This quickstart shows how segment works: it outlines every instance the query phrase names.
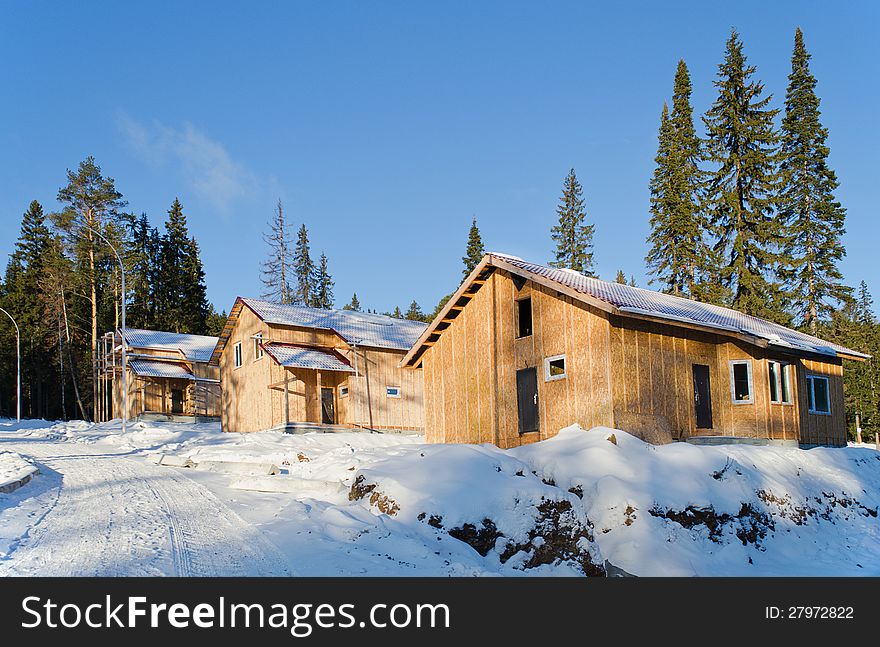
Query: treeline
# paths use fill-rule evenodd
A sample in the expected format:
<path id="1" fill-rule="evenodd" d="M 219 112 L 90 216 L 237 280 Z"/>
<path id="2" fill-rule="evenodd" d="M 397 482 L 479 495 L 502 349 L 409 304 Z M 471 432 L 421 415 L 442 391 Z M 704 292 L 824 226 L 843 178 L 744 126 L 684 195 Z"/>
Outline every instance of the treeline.
<path id="1" fill-rule="evenodd" d="M 91 156 L 68 172 L 66 182 L 56 193 L 60 209 L 47 213 L 38 201 L 32 201 L 23 215 L 20 234 L 0 282 L 0 304 L 16 321 L 21 331 L 22 416 L 52 419 L 93 418 L 99 337 L 121 326 L 122 279 L 119 260 L 125 269 L 128 326 L 198 334 L 218 334 L 226 315 L 216 313 L 207 300 L 204 270 L 197 241 L 190 235 L 181 203 L 176 198 L 169 209 L 163 232 L 151 226 L 146 214 L 135 217 L 112 177 L 106 176 Z M 8 322 L 0 326 L 0 416 L 15 415 L 16 369 L 14 328 Z"/>

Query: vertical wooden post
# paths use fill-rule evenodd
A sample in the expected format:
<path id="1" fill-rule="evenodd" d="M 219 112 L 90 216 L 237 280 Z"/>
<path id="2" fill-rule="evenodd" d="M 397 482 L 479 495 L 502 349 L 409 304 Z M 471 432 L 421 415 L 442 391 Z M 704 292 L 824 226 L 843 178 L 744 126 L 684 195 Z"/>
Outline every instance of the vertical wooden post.
<path id="1" fill-rule="evenodd" d="M 861 445 L 862 442 L 862 431 L 860 423 L 860 414 L 858 411 L 855 418 L 856 428 L 856 442 Z"/>
<path id="2" fill-rule="evenodd" d="M 371 398 L 371 394 L 369 374 L 369 362 L 366 350 L 364 352 L 364 369 L 366 384 L 366 390 L 370 430 L 373 430 L 373 416 Z"/>
<path id="3" fill-rule="evenodd" d="M 289 377 L 290 377 L 288 369 L 283 368 L 284 374 L 284 417 L 285 427 L 289 424 L 290 420 L 289 407 Z"/>

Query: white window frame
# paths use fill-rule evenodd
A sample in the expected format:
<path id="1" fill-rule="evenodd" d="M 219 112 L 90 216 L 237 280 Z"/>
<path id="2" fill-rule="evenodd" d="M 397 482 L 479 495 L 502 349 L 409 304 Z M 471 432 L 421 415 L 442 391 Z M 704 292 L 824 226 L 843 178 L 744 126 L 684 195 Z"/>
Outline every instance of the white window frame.
<path id="1" fill-rule="evenodd" d="M 339 388 L 339 392 L 338 394 L 340 398 L 347 397 L 349 396 L 349 386 L 347 385 L 340 385 Z"/>
<path id="2" fill-rule="evenodd" d="M 748 359 L 744 360 L 731 360 L 729 363 L 730 385 L 732 403 L 736 405 L 747 405 L 754 404 L 755 400 L 754 386 L 752 364 L 752 360 Z M 749 399 L 740 400 L 736 398 L 736 386 L 734 376 L 734 365 L 746 364 L 747 368 L 747 373 L 749 389 Z"/>
<path id="3" fill-rule="evenodd" d="M 238 341 L 233 346 L 233 362 L 234 368 L 239 368 L 243 365 L 242 356 L 242 342 Z"/>
<path id="4" fill-rule="evenodd" d="M 815 415 L 831 415 L 831 403 L 830 382 L 828 377 L 824 376 L 807 374 L 806 379 L 806 383 L 808 399 L 808 413 Z M 828 407 L 827 411 L 818 410 L 814 407 L 816 402 L 814 385 L 817 380 L 824 381 L 826 390 L 826 398 Z M 812 400 L 812 406 L 809 404 Z"/>
<path id="5" fill-rule="evenodd" d="M 544 366 L 545 380 L 546 382 L 564 379 L 567 377 L 567 362 L 565 354 L 561 354 L 559 355 L 551 356 L 544 359 Z M 563 372 L 558 375 L 551 375 L 551 362 L 558 360 L 563 360 Z"/>
<path id="6" fill-rule="evenodd" d="M 768 380 L 770 380 L 770 364 L 776 364 L 779 368 L 777 375 L 778 379 L 776 383 L 777 395 L 779 399 L 774 400 L 772 397 L 772 391 L 770 391 L 770 401 L 772 404 L 787 405 L 793 405 L 793 396 L 791 380 L 791 372 L 790 368 L 791 364 L 776 360 L 768 360 Z M 783 382 L 785 383 L 788 396 L 788 400 L 782 399 L 783 395 Z"/>
<path id="7" fill-rule="evenodd" d="M 402 388 L 398 386 L 386 385 L 385 390 L 386 388 L 386 397 L 391 398 L 397 399 L 401 398 L 402 392 Z M 395 395 L 391 394 L 388 390 L 395 389 L 398 393 Z"/>
<path id="8" fill-rule="evenodd" d="M 260 345 L 262 341 L 263 337 L 261 332 L 252 336 L 253 350 L 253 357 L 254 361 L 261 359 L 264 355 L 264 350 Z"/>

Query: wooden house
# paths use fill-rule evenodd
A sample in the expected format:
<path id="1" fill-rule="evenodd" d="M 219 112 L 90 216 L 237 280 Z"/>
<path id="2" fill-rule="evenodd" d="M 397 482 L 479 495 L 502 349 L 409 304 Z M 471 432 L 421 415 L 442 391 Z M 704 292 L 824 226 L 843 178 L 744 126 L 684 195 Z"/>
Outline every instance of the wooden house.
<path id="1" fill-rule="evenodd" d="M 121 417 L 123 409 L 122 360 L 121 349 L 123 336 L 127 344 L 127 383 L 129 395 L 129 419 L 148 417 L 184 420 L 218 418 L 220 414 L 220 390 L 219 369 L 208 364 L 217 341 L 216 337 L 129 328 L 115 333 L 108 333 L 104 336 L 99 363 L 99 399 L 95 418 L 100 421 Z"/>
<path id="2" fill-rule="evenodd" d="M 577 422 L 585 428 L 601 425 L 622 429 L 649 441 L 741 442 L 844 446 L 846 439 L 842 358 L 865 359 L 864 354 L 737 311 L 656 292 L 587 277 L 570 270 L 549 268 L 503 254 L 487 254 L 405 356 L 401 366 L 423 369 L 425 389 L 425 431 L 428 442 L 488 442 L 507 448 L 554 436 L 561 428 Z"/>
<path id="3" fill-rule="evenodd" d="M 221 415 L 223 430 L 245 432 L 274 428 L 288 431 L 354 428 L 421 432 L 424 426 L 422 372 L 399 368 L 399 362 L 426 327 L 424 323 L 353 311 L 316 309 L 238 297 L 232 309 L 209 363 L 220 370 L 222 398 Z"/>

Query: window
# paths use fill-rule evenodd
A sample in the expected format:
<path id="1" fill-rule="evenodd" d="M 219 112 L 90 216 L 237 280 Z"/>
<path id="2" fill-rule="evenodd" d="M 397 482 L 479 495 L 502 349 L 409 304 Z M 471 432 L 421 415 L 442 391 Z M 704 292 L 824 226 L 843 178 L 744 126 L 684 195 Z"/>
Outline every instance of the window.
<path id="1" fill-rule="evenodd" d="M 517 338 L 527 337 L 532 335 L 532 302 L 530 297 L 516 301 L 517 307 Z"/>
<path id="2" fill-rule="evenodd" d="M 566 362 L 565 355 L 558 355 L 546 358 L 545 357 L 544 363 L 545 381 L 550 381 L 564 379 L 566 376 Z"/>
<path id="3" fill-rule="evenodd" d="M 814 375 L 807 375 L 806 380 L 809 413 L 826 415 L 830 414 L 829 383 L 828 378 Z"/>
<path id="4" fill-rule="evenodd" d="M 790 373 L 788 364 L 775 361 L 768 361 L 769 373 L 770 398 L 772 403 L 783 404 L 791 404 Z"/>
<path id="5" fill-rule="evenodd" d="M 253 343 L 253 357 L 255 361 L 260 359 L 264 356 L 264 351 L 261 345 L 263 337 L 261 333 L 257 333 L 252 337 Z"/>
<path id="6" fill-rule="evenodd" d="M 339 397 L 347 397 L 349 394 L 349 387 L 347 386 L 340 386 L 339 389 Z"/>
<path id="7" fill-rule="evenodd" d="M 394 386 L 386 386 L 386 396 L 390 398 L 401 398 L 401 388 Z"/>
<path id="8" fill-rule="evenodd" d="M 730 368 L 732 399 L 734 404 L 749 404 L 753 402 L 752 391 L 752 364 L 751 360 L 738 360 L 730 362 Z"/>
<path id="9" fill-rule="evenodd" d="M 242 366 L 242 349 L 241 342 L 239 342 L 234 345 L 233 349 L 234 357 L 234 367 L 237 368 Z"/>

